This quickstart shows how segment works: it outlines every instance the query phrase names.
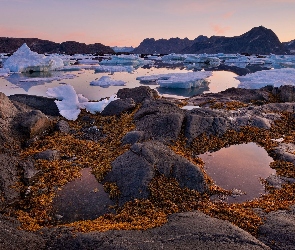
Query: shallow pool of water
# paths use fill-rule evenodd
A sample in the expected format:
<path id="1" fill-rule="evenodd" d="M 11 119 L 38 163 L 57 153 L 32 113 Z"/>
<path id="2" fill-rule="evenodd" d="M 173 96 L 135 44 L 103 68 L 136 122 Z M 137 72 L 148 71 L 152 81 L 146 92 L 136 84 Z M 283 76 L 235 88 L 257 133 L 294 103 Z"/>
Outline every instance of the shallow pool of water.
<path id="1" fill-rule="evenodd" d="M 205 163 L 205 170 L 218 186 L 228 190 L 238 189 L 247 194 L 235 197 L 227 197 L 227 202 L 240 202 L 257 198 L 262 194 L 265 194 L 265 190 L 260 178 L 264 179 L 276 172 L 269 165 L 273 160 L 263 148 L 254 143 L 234 145 L 227 148 L 223 148 L 220 150 L 212 153 L 208 152 L 199 156 Z"/>
<path id="2" fill-rule="evenodd" d="M 62 222 L 71 222 L 79 220 L 91 220 L 96 218 L 106 213 L 115 212 L 109 207 L 115 204 L 110 198 L 108 194 L 104 190 L 103 186 L 96 179 L 89 168 L 81 169 L 81 177 L 72 181 L 68 183 L 58 192 L 56 197 L 53 202 L 53 211 L 57 218 Z"/>

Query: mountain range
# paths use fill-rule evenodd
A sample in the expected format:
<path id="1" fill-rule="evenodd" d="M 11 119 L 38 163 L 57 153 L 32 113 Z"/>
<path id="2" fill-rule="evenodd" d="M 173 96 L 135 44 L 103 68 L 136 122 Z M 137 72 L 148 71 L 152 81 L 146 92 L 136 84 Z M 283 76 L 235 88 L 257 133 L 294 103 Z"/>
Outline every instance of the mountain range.
<path id="1" fill-rule="evenodd" d="M 144 39 L 136 49 L 132 53 L 146 53 L 144 54 L 154 53 L 165 54 L 174 52 L 175 53 L 188 53 L 192 54 L 211 53 L 237 53 L 260 54 L 267 54 L 271 53 L 278 54 L 289 54 L 290 50 L 287 45 L 280 42 L 277 36 L 273 31 L 262 26 L 253 28 L 249 31 L 239 36 L 230 37 L 218 36 L 211 36 L 210 38 L 206 36 L 200 36 L 193 40 L 176 38 L 172 38 L 168 40 L 164 39 L 156 40 L 152 38 Z"/>
<path id="2" fill-rule="evenodd" d="M 12 53 L 14 52 L 25 43 L 29 46 L 31 50 L 41 54 L 48 53 L 54 53 L 77 54 L 101 54 L 114 53 L 114 51 L 111 47 L 98 43 L 86 45 L 85 43 L 81 43 L 73 41 L 69 41 L 58 43 L 46 40 L 42 40 L 37 38 L 16 38 L 0 37 L 0 52 L 5 53 Z"/>
<path id="3" fill-rule="evenodd" d="M 156 40 L 153 38 L 147 38 L 142 41 L 138 47 L 131 51 L 131 47 L 126 47 L 128 50 L 117 47 L 111 47 L 98 43 L 86 45 L 86 44 L 73 41 L 68 41 L 60 43 L 56 43 L 51 41 L 38 39 L 39 38 L 16 38 L 0 37 L 0 52 L 7 53 L 12 53 L 18 49 L 25 42 L 34 51 L 40 53 L 54 53 L 77 54 L 102 54 L 125 53 L 148 54 L 155 54 L 184 53 L 190 54 L 213 53 L 237 53 L 260 54 L 286 54 L 295 53 L 295 40 L 285 43 L 281 43 L 277 36 L 273 31 L 262 26 L 253 28 L 249 31 L 239 36 L 230 37 L 220 36 L 213 36 L 209 37 L 201 35 L 193 40 L 177 38 L 163 39 Z"/>

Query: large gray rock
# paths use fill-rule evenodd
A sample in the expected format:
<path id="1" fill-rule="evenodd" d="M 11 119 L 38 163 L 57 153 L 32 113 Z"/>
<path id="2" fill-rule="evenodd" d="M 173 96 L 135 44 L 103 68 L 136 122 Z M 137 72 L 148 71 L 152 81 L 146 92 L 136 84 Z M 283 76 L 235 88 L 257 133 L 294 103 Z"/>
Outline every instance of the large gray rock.
<path id="1" fill-rule="evenodd" d="M 295 164 L 295 155 L 291 152 L 294 152 L 295 150 L 295 144 L 291 143 L 280 143 L 277 147 L 276 146 L 272 152 L 272 155 L 274 155 L 275 159 L 285 161 L 290 162 L 294 164 Z"/>
<path id="2" fill-rule="evenodd" d="M 141 103 L 146 99 L 154 99 L 158 97 L 158 94 L 156 90 L 154 90 L 147 86 L 139 86 L 141 87 L 131 88 L 126 88 L 120 89 L 117 93 L 117 97 L 121 99 L 132 98 L 135 102 L 137 104 Z"/>
<path id="3" fill-rule="evenodd" d="M 121 99 L 115 100 L 109 103 L 104 109 L 101 113 L 103 115 L 110 116 L 115 115 L 119 115 L 124 112 L 132 111 L 135 107 L 136 105 L 133 99 L 131 98 L 127 98 L 125 99 Z"/>
<path id="4" fill-rule="evenodd" d="M 121 193 L 119 200 L 121 204 L 134 199 L 139 199 L 148 198 L 149 194 L 148 186 L 150 182 L 155 175 L 156 171 L 166 176 L 175 178 L 179 183 L 181 187 L 187 187 L 202 193 L 208 189 L 202 172 L 199 167 L 193 164 L 184 158 L 176 154 L 170 149 L 162 143 L 154 141 L 149 141 L 142 143 L 136 143 L 131 147 L 129 151 L 118 157 L 112 164 L 112 170 L 107 175 L 104 181 L 116 183 Z"/>
<path id="5" fill-rule="evenodd" d="M 0 119 L 4 119 L 15 116 L 15 115 L 17 111 L 16 107 L 13 104 L 6 95 L 1 92 L 0 93 Z"/>
<path id="6" fill-rule="evenodd" d="M 136 129 L 140 131 L 144 131 L 146 139 L 150 138 L 151 139 L 168 142 L 173 141 L 177 139 L 180 133 L 185 115 L 184 116 L 184 111 L 174 104 L 168 101 L 162 100 L 156 100 L 154 101 L 145 101 L 142 106 L 139 110 L 134 116 L 135 123 L 136 125 Z"/>
<path id="7" fill-rule="evenodd" d="M 0 249 L 3 250 L 21 250 L 19 249 L 28 250 L 40 250 L 45 249 L 45 242 L 43 238 L 39 235 L 35 233 L 29 232 L 23 230 L 19 230 L 20 223 L 16 220 L 12 218 L 4 216 L 0 214 Z"/>
<path id="8" fill-rule="evenodd" d="M 122 139 L 122 143 L 123 145 L 127 144 L 131 144 L 132 145 L 137 142 L 141 142 L 144 138 L 144 132 L 142 131 L 131 131 L 127 133 Z"/>
<path id="9" fill-rule="evenodd" d="M 22 115 L 20 123 L 19 123 L 21 131 L 25 134 L 31 138 L 37 135 L 41 135 L 43 133 L 48 129 L 49 129 L 52 124 L 48 117 L 40 111 L 38 110 L 33 110 L 33 111 L 26 113 Z"/>
<path id="10" fill-rule="evenodd" d="M 270 247 L 275 250 L 291 250 L 295 249 L 295 205 L 289 211 L 283 210 L 279 211 L 271 212 L 265 215 L 265 221 L 263 225 L 259 229 L 259 235 L 258 239 L 260 240 Z"/>
<path id="11" fill-rule="evenodd" d="M 39 110 L 46 115 L 57 116 L 59 116 L 59 111 L 54 101 L 55 101 L 55 99 L 38 96 L 22 94 L 15 94 L 17 95 L 13 95 L 9 96 L 9 99 L 14 102 L 17 102 L 22 103 L 32 108 L 33 109 Z"/>
<path id="12" fill-rule="evenodd" d="M 181 249 L 190 249 L 206 250 L 210 249 L 227 250 L 234 250 L 238 249 L 245 250 L 254 250 L 271 249 L 248 233 L 226 221 L 212 218 L 198 211 L 175 214 L 171 215 L 167 224 L 159 227 L 142 231 L 133 230 L 109 231 L 101 233 L 97 232 L 87 233 L 80 233 L 73 235 L 69 232 L 58 230 L 44 234 L 49 238 L 48 243 L 48 249 L 70 249 L 74 250 L 83 249 L 92 249 L 119 250 L 123 249 L 133 250 L 143 249 L 141 250 L 162 249 L 172 250 Z"/>
<path id="13" fill-rule="evenodd" d="M 42 152 L 36 153 L 34 156 L 35 159 L 41 159 L 50 161 L 57 160 L 60 158 L 59 152 L 57 150 L 53 150 L 49 149 L 47 150 L 46 150 Z"/>
<path id="14" fill-rule="evenodd" d="M 283 85 L 278 88 L 274 88 L 272 91 L 273 94 L 276 95 L 281 102 L 294 102 L 295 100 L 295 87 L 293 86 L 287 85 Z"/>
<path id="15" fill-rule="evenodd" d="M 0 154 L 0 211 L 5 209 L 5 207 L 10 205 L 16 202 L 20 197 L 20 193 L 17 189 L 12 187 L 14 185 L 19 181 L 18 172 L 17 167 L 18 163 L 16 158 L 9 155 L 4 154 Z"/>

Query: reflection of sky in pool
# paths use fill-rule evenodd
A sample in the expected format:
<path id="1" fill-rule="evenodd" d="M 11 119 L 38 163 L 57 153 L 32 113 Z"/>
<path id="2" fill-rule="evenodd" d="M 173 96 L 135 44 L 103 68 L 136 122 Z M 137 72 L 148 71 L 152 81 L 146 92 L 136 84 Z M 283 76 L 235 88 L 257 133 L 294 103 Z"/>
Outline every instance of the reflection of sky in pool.
<path id="1" fill-rule="evenodd" d="M 245 144 L 233 145 L 227 148 L 223 148 L 216 152 L 210 153 L 208 152 L 199 156 L 205 163 L 205 170 L 215 183 L 221 187 L 228 190 L 237 189 L 246 193 L 247 194 L 235 198 L 229 197 L 228 202 L 239 202 L 259 197 L 261 194 L 265 193 L 264 187 L 259 178 L 266 178 L 275 172 L 275 170 L 271 169 L 269 165 L 273 160 L 262 147 L 258 146 L 254 143 Z"/>
<path id="2" fill-rule="evenodd" d="M 21 94 L 26 94 L 42 96 L 46 96 L 47 89 L 57 86 L 62 83 L 70 84 L 75 88 L 76 92 L 82 94 L 91 100 L 96 100 L 102 98 L 108 97 L 116 93 L 121 88 L 131 88 L 146 85 L 151 87 L 157 89 L 160 94 L 167 97 L 184 98 L 206 92 L 218 92 L 226 89 L 230 87 L 237 87 L 239 81 L 233 78 L 237 74 L 227 71 L 214 71 L 212 76 L 208 78 L 209 82 L 199 88 L 185 89 L 177 89 L 161 88 L 154 84 L 141 84 L 135 77 L 156 74 L 178 73 L 191 72 L 191 70 L 187 70 L 183 67 L 169 68 L 147 67 L 145 68 L 139 68 L 132 73 L 122 72 L 116 72 L 110 75 L 109 73 L 95 73 L 94 70 L 89 69 L 84 71 L 61 72 L 55 71 L 51 72 L 27 74 L 14 74 L 6 78 L 0 78 L 0 91 L 5 93 L 6 95 Z M 111 86 L 108 88 L 104 88 L 97 86 L 90 86 L 90 82 L 101 77 L 108 75 L 115 80 L 122 80 L 126 82 L 126 86 Z M 49 78 L 62 76 L 66 74 L 73 74 L 77 76 L 73 79 L 63 79 L 59 81 L 56 80 L 51 82 L 22 82 L 20 81 L 30 77 L 34 78 L 47 77 Z"/>

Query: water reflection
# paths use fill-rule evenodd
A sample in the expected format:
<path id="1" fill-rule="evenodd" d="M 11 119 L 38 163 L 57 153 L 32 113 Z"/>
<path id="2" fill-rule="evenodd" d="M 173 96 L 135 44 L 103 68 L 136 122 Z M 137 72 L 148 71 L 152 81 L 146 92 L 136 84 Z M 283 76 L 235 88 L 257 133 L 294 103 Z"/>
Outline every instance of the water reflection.
<path id="1" fill-rule="evenodd" d="M 205 169 L 209 176 L 213 179 L 216 184 L 225 189 L 229 190 L 238 189 L 247 194 L 234 198 L 230 197 L 226 198 L 228 202 L 241 202 L 247 200 L 251 200 L 260 196 L 260 195 L 265 193 L 264 187 L 259 178 L 265 179 L 270 175 L 276 172 L 268 166 L 273 160 L 262 147 L 260 147 L 254 143 L 249 143 L 247 144 L 234 145 L 227 148 L 223 148 L 216 152 L 210 153 L 208 152 L 199 156 L 205 163 Z"/>
<path id="2" fill-rule="evenodd" d="M 79 178 L 65 185 L 58 193 L 56 197 L 53 202 L 53 210 L 56 215 L 60 220 L 62 222 L 71 222 L 79 220 L 91 220 L 96 218 L 106 213 L 115 212 L 108 207 L 115 204 L 110 199 L 108 195 L 104 190 L 102 184 L 98 183 L 94 176 L 89 168 L 86 168 L 81 171 L 82 176 Z"/>

